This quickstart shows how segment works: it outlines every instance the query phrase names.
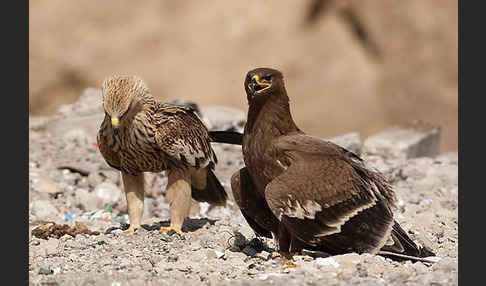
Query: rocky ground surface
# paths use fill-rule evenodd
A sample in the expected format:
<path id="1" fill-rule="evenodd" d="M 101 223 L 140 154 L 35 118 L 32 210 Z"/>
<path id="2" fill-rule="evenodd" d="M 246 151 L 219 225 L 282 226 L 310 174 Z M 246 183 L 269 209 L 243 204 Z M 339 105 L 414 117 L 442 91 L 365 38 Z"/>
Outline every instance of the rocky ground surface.
<path id="1" fill-rule="evenodd" d="M 52 117 L 30 117 L 29 161 L 29 285 L 265 285 L 269 284 L 302 285 L 404 285 L 458 285 L 458 152 L 437 154 L 440 130 L 422 123 L 391 128 L 362 141 L 358 133 L 350 133 L 332 140 L 360 154 L 372 166 L 383 172 L 394 186 L 398 200 L 396 218 L 415 241 L 434 250 L 439 258 L 437 264 L 400 262 L 369 254 L 348 254 L 329 257 L 325 255 L 307 252 L 293 258 L 299 267 L 282 272 L 280 258 L 272 258 L 270 254 L 275 248 L 273 240 L 256 238 L 232 200 L 230 182 L 231 174 L 244 165 L 240 146 L 213 144 L 219 160 L 216 172 L 231 198 L 226 207 L 212 207 L 206 204 L 193 202 L 190 217 L 184 223 L 185 237 L 158 233 L 158 227 L 169 223 L 169 206 L 164 197 L 166 178 L 164 173 L 146 175 L 147 184 L 143 224 L 144 228 L 134 233 L 122 234 L 127 222 L 126 205 L 119 173 L 107 166 L 97 149 L 95 136 L 103 116 L 100 91 L 95 89 L 87 89 L 75 104 L 64 106 Z M 218 106 L 200 108 L 206 122 L 213 130 L 242 126 L 246 112 Z"/>

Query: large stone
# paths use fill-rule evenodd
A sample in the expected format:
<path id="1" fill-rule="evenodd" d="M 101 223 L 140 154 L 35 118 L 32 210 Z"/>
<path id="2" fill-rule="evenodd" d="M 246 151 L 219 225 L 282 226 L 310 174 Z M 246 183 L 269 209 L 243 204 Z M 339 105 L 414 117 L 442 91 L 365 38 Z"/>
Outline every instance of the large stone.
<path id="1" fill-rule="evenodd" d="M 366 139 L 363 148 L 363 152 L 368 155 L 377 155 L 393 159 L 407 159 L 421 157 L 436 157 L 439 153 L 440 133 L 441 129 L 437 126 L 425 123 L 421 121 L 415 121 L 411 123 L 394 126 Z"/>
<path id="2" fill-rule="evenodd" d="M 110 182 L 106 181 L 97 186 L 94 190 L 93 193 L 101 199 L 103 204 L 113 204 L 117 202 L 121 199 L 121 190 L 114 184 Z"/>
<path id="3" fill-rule="evenodd" d="M 207 118 L 208 124 L 209 129 L 219 130 L 223 130 L 232 129 L 242 132 L 242 128 L 246 119 L 246 112 L 242 110 L 226 106 L 205 106 L 201 108 L 204 117 Z"/>
<path id="4" fill-rule="evenodd" d="M 42 244 L 41 243 L 41 247 L 42 245 L 46 255 L 56 254 L 58 251 L 59 244 L 59 240 L 54 238 L 50 238 Z"/>
<path id="5" fill-rule="evenodd" d="M 49 178 L 42 178 L 31 186 L 38 191 L 46 193 L 51 194 L 61 193 L 62 191 L 56 183 L 54 182 Z"/>
<path id="6" fill-rule="evenodd" d="M 30 206 L 30 209 L 33 215 L 39 220 L 46 220 L 54 218 L 58 216 L 59 212 L 55 206 L 51 204 L 48 200 L 39 200 L 37 201 L 33 201 Z"/>
<path id="7" fill-rule="evenodd" d="M 75 193 L 75 205 L 80 208 L 86 211 L 93 210 L 95 210 L 103 207 L 103 200 L 98 196 L 92 192 L 87 191 L 89 190 L 83 189 L 77 189 Z"/>

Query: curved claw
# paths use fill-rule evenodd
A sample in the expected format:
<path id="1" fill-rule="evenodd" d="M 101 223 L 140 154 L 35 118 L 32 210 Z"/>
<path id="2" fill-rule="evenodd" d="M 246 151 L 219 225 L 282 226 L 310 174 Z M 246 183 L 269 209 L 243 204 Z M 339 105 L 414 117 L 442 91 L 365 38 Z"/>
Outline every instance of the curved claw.
<path id="1" fill-rule="evenodd" d="M 183 236 L 187 233 L 182 232 L 181 228 L 175 227 L 161 227 L 159 230 L 160 233 L 167 233 L 171 231 L 173 231 L 177 233 L 182 236 Z"/>
<path id="2" fill-rule="evenodd" d="M 273 259 L 279 257 L 281 257 L 280 253 L 278 252 L 272 252 L 271 257 Z"/>
<path id="3" fill-rule="evenodd" d="M 129 225 L 131 226 L 127 229 L 123 231 L 123 232 L 127 234 L 127 233 L 131 233 L 136 231 L 138 228 L 134 227 L 135 226 Z"/>
<path id="4" fill-rule="evenodd" d="M 282 271 L 287 272 L 298 267 L 298 265 L 289 260 L 287 260 L 285 259 L 283 264 L 281 268 Z"/>

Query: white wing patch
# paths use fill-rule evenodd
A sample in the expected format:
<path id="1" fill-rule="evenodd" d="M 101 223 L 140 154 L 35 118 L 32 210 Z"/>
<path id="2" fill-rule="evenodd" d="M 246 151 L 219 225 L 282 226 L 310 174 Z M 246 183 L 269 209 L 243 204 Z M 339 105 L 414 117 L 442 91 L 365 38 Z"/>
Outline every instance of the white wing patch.
<path id="1" fill-rule="evenodd" d="M 283 208 L 279 218 L 279 220 L 283 214 L 289 217 L 294 217 L 300 219 L 314 219 L 317 212 L 322 211 L 322 208 L 320 204 L 316 202 L 311 200 L 306 200 L 303 205 L 297 200 L 292 200 L 292 196 L 290 194 L 289 197 L 284 208 Z"/>
<path id="2" fill-rule="evenodd" d="M 369 208 L 375 205 L 376 204 L 376 200 L 373 200 L 373 201 L 365 205 L 361 206 L 358 208 L 354 209 L 351 211 L 341 216 L 335 221 L 326 223 L 326 225 L 330 226 L 331 227 L 336 227 L 338 228 L 351 218 L 353 217 L 359 212 Z"/>

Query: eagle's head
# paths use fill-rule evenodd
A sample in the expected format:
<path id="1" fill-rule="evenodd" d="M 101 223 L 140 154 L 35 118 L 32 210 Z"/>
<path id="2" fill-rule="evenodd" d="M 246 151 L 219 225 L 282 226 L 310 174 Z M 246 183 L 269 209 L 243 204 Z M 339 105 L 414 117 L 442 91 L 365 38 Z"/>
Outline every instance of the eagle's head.
<path id="1" fill-rule="evenodd" d="M 106 115 L 110 117 L 115 135 L 118 133 L 118 128 L 126 116 L 131 107 L 132 107 L 142 98 L 149 93 L 149 90 L 142 79 L 136 76 L 113 75 L 115 76 L 110 76 L 105 79 L 102 84 L 103 105 Z"/>
<path id="2" fill-rule="evenodd" d="M 247 96 L 249 103 L 256 102 L 263 102 L 267 100 L 270 96 L 275 94 L 279 96 L 283 90 L 284 92 L 284 85 L 283 76 L 281 72 L 275 69 L 269 68 L 257 68 L 248 72 L 245 79 L 244 85 Z"/>

